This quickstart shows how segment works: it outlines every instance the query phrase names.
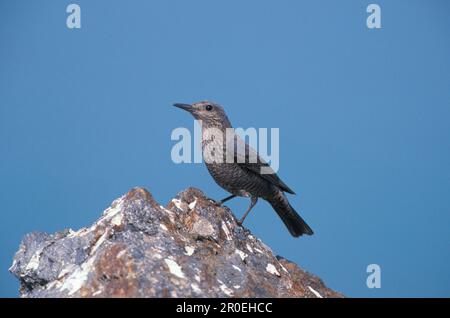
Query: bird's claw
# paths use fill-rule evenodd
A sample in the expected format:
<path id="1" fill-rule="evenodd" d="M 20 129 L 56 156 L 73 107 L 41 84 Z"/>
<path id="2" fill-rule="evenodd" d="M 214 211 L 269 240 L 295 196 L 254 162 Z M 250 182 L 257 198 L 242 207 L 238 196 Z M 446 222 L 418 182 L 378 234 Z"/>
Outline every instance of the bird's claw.
<path id="1" fill-rule="evenodd" d="M 210 202 L 219 207 L 222 206 L 222 202 L 221 201 L 217 201 L 213 199 L 209 199 Z"/>

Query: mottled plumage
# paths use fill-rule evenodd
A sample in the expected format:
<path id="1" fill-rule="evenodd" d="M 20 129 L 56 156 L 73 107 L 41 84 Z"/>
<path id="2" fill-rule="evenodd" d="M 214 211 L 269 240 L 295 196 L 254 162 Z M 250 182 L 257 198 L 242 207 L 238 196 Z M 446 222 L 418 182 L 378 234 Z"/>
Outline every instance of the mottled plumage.
<path id="1" fill-rule="evenodd" d="M 217 184 L 233 195 L 218 202 L 221 204 L 236 196 L 251 197 L 251 203 L 240 222 L 241 224 L 260 197 L 269 202 L 282 220 L 292 235 L 296 237 L 304 234 L 312 235 L 313 231 L 289 204 L 284 192 L 295 194 L 277 175 L 263 159 L 250 146 L 231 130 L 232 126 L 222 107 L 214 102 L 202 101 L 192 105 L 184 104 L 174 104 L 174 106 L 181 108 L 191 113 L 197 120 L 201 120 L 202 128 L 202 143 L 203 157 L 209 172 Z M 267 173 L 260 173 L 263 166 Z"/>

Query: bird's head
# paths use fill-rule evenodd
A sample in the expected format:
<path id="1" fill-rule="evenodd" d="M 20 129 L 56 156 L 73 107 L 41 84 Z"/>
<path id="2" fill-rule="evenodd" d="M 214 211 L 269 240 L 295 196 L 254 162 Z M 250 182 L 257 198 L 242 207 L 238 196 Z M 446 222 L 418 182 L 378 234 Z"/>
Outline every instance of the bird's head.
<path id="1" fill-rule="evenodd" d="M 220 127 L 222 126 L 229 127 L 230 123 L 224 110 L 219 104 L 213 102 L 207 101 L 203 101 L 192 104 L 175 103 L 174 106 L 185 110 L 192 114 L 195 119 L 200 120 L 207 126 L 216 126 Z"/>

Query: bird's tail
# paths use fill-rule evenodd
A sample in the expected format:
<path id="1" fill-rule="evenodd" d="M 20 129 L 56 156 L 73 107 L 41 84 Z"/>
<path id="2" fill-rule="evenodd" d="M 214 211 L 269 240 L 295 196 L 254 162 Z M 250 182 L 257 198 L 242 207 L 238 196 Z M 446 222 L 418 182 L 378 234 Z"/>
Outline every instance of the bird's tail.
<path id="1" fill-rule="evenodd" d="M 304 234 L 308 235 L 312 235 L 313 233 L 312 229 L 308 225 L 293 208 L 288 201 L 286 197 L 283 192 L 279 191 L 275 196 L 271 197 L 268 201 L 272 206 L 282 220 L 292 236 L 296 237 L 300 236 Z"/>

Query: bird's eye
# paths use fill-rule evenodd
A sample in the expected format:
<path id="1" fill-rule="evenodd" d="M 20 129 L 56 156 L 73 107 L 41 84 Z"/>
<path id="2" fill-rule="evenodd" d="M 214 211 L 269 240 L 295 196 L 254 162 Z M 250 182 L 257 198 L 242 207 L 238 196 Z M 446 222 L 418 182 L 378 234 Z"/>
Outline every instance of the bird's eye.
<path id="1" fill-rule="evenodd" d="M 211 106 L 213 105 L 206 105 L 205 109 L 208 111 L 211 111 L 213 107 Z"/>

